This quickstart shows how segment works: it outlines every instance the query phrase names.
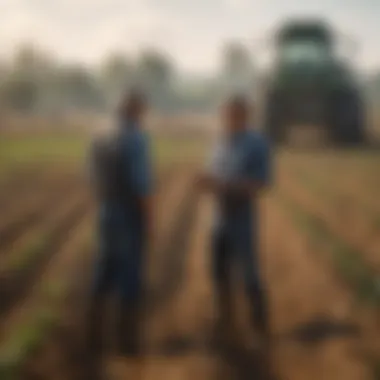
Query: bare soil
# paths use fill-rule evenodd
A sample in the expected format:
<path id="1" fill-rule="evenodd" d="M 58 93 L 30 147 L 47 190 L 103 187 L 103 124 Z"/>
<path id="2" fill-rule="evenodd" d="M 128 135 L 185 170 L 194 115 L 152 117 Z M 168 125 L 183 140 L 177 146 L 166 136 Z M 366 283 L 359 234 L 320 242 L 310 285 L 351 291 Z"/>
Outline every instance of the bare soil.
<path id="1" fill-rule="evenodd" d="M 261 201 L 260 263 L 270 302 L 270 322 L 273 335 L 270 351 L 257 348 L 257 334 L 248 324 L 246 303 L 241 276 L 237 275 L 235 294 L 236 308 L 236 323 L 231 329 L 231 345 L 227 347 L 216 344 L 214 331 L 216 314 L 212 279 L 210 275 L 210 232 L 212 205 L 209 198 L 197 195 L 193 187 L 193 166 L 173 170 L 159 187 L 155 213 L 157 230 L 148 260 L 147 276 L 148 288 L 144 334 L 144 356 L 133 361 L 117 357 L 110 351 L 104 358 L 104 372 L 108 374 L 107 379 L 177 380 L 244 380 L 248 379 L 269 380 L 376 380 L 373 370 L 374 358 L 379 351 L 380 331 L 378 310 L 357 304 L 351 288 L 340 279 L 332 268 L 323 247 L 316 248 L 294 222 L 274 193 Z M 94 247 L 85 243 L 86 232 L 93 227 L 93 214 L 87 213 L 68 228 L 67 238 L 41 272 L 23 299 L 7 317 L 4 330 L 8 336 L 28 317 L 28 313 L 47 301 L 41 289 L 42 284 L 57 279 L 71 285 L 65 303 L 59 306 L 59 322 L 48 339 L 29 359 L 25 366 L 22 379 L 54 380 L 83 379 L 83 332 L 85 324 L 85 312 L 91 278 Z M 350 244 L 354 243 L 352 235 L 334 220 L 325 204 L 312 196 L 298 184 L 280 176 L 280 191 L 292 197 L 306 210 L 325 219 L 339 236 Z"/>

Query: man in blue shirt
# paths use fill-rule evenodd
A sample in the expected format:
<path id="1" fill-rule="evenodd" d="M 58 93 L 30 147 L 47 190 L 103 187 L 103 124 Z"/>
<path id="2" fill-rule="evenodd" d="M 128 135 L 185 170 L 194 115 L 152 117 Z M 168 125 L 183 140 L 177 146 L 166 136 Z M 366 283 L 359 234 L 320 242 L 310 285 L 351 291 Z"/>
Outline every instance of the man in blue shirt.
<path id="1" fill-rule="evenodd" d="M 113 133 L 94 142 L 90 155 L 91 177 L 99 205 L 99 250 L 96 266 L 89 317 L 89 348 L 99 355 L 101 348 L 101 328 L 106 297 L 111 290 L 116 290 L 121 300 L 118 315 L 117 334 L 120 343 L 119 348 L 123 354 L 137 354 L 139 350 L 139 327 L 142 292 L 144 259 L 152 224 L 151 207 L 152 180 L 150 152 L 148 137 L 141 128 L 146 104 L 141 94 L 135 92 L 130 94 L 122 101 L 119 111 L 116 129 Z"/>
<path id="2" fill-rule="evenodd" d="M 246 289 L 252 309 L 252 322 L 262 337 L 267 338 L 269 334 L 267 301 L 259 270 L 258 235 L 259 222 L 258 213 L 258 199 L 260 195 L 270 182 L 271 165 L 269 144 L 263 135 L 249 127 L 250 117 L 249 106 L 245 98 L 236 96 L 225 105 L 223 119 L 225 123 L 225 128 L 222 140 L 215 148 L 208 170 L 198 178 L 198 185 L 204 190 L 210 192 L 215 196 L 216 206 L 214 221 L 212 262 L 217 294 L 217 302 L 220 314 L 219 324 L 222 329 L 225 324 L 231 323 L 231 285 L 230 280 L 232 264 L 237 263 L 244 277 Z"/>

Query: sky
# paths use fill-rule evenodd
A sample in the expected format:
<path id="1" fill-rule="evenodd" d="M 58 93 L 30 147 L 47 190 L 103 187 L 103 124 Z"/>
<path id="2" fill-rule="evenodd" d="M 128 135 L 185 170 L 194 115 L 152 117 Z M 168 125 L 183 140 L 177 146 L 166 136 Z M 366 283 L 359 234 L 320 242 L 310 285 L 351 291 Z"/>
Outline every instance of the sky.
<path id="1" fill-rule="evenodd" d="M 153 47 L 161 49 L 173 58 L 180 69 L 195 73 L 207 73 L 217 69 L 220 62 L 221 48 L 226 41 L 240 41 L 250 49 L 254 60 L 259 60 L 265 49 L 257 47 L 257 41 L 270 36 L 277 26 L 290 17 L 312 16 L 321 17 L 329 21 L 340 31 L 354 38 L 360 48 L 356 57 L 358 66 L 366 71 L 380 67 L 380 0 L 267 0 L 263 1 L 255 0 L 0 0 L 0 58 L 8 58 L 20 44 L 31 42 L 44 49 L 54 52 L 59 58 L 69 61 L 79 61 L 91 64 L 101 61 L 106 54 L 117 50 L 134 56 L 142 49 Z"/>

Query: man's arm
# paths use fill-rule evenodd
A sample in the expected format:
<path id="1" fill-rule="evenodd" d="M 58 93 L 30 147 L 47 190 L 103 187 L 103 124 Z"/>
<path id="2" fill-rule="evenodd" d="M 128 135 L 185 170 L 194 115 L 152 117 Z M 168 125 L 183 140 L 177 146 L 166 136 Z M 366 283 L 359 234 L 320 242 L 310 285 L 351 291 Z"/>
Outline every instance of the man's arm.
<path id="1" fill-rule="evenodd" d="M 262 138 L 259 142 L 252 146 L 251 153 L 249 157 L 248 168 L 246 175 L 238 180 L 228 181 L 224 181 L 213 176 L 205 174 L 199 180 L 200 186 L 206 191 L 219 194 L 224 194 L 229 196 L 246 197 L 256 196 L 268 187 L 270 181 L 271 163 L 271 154 L 269 144 Z"/>
<path id="2" fill-rule="evenodd" d="M 259 180 L 251 179 L 241 179 L 231 182 L 226 182 L 225 184 L 221 184 L 221 191 L 228 195 L 242 197 L 248 197 L 255 196 L 266 187 L 266 184 Z"/>
<path id="3" fill-rule="evenodd" d="M 258 180 L 250 179 L 242 179 L 231 181 L 225 181 L 217 178 L 209 174 L 203 174 L 198 180 L 198 184 L 201 189 L 205 191 L 221 195 L 222 194 L 236 196 L 248 197 L 256 195 L 262 190 L 266 187 L 266 184 Z"/>
<path id="4" fill-rule="evenodd" d="M 85 163 L 85 179 L 91 191 L 91 196 L 95 199 L 97 198 L 99 191 L 99 176 L 97 164 L 96 159 L 99 148 L 99 139 L 93 138 L 90 142 L 87 150 L 84 165 Z"/>
<path id="5" fill-rule="evenodd" d="M 269 143 L 264 137 L 260 137 L 258 140 L 252 143 L 251 150 L 249 157 L 248 168 L 246 177 L 239 180 L 234 183 L 227 184 L 227 191 L 233 195 L 250 196 L 257 196 L 269 186 L 271 174 L 271 153 Z"/>
<path id="6" fill-rule="evenodd" d="M 94 139 L 89 142 L 89 143 L 86 151 L 84 163 L 85 178 L 87 183 L 91 185 L 93 185 L 95 181 L 95 165 L 94 161 L 95 149 L 95 143 Z"/>
<path id="7" fill-rule="evenodd" d="M 153 220 L 153 198 L 152 193 L 153 187 L 152 166 L 149 142 L 146 136 L 142 134 L 139 134 L 130 141 L 130 152 L 131 184 L 133 193 L 137 196 L 137 201 L 142 212 L 148 231 L 151 231 Z"/>

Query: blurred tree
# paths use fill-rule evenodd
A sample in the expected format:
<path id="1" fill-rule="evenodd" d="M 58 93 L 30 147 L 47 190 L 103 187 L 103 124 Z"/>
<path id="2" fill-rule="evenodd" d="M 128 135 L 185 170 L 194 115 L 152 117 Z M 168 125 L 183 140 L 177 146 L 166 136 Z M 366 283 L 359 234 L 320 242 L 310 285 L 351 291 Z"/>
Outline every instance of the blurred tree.
<path id="1" fill-rule="evenodd" d="M 104 106 L 104 95 L 100 87 L 92 73 L 81 66 L 69 66 L 62 70 L 58 81 L 62 96 L 62 100 L 68 109 L 90 109 L 102 107 Z"/>
<path id="2" fill-rule="evenodd" d="M 38 111 L 44 109 L 46 100 L 49 99 L 48 83 L 51 77 L 55 75 L 56 65 L 52 58 L 46 53 L 38 49 L 31 45 L 22 45 L 16 52 L 11 62 L 7 77 L 3 81 L 1 96 L 6 106 L 12 109 L 25 112 Z"/>
<path id="3" fill-rule="evenodd" d="M 53 75 L 57 67 L 57 64 L 52 56 L 46 52 L 31 45 L 24 44 L 16 52 L 13 58 L 12 63 L 12 71 L 19 76 L 27 77 L 32 78 L 39 82 L 43 81 L 49 75 Z"/>
<path id="4" fill-rule="evenodd" d="M 367 92 L 370 98 L 378 104 L 380 104 L 380 74 L 378 73 L 373 75 L 368 79 L 366 84 L 367 88 Z"/>
<path id="5" fill-rule="evenodd" d="M 1 91 L 1 96 L 2 104 L 8 108 L 15 111 L 23 113 L 29 113 L 35 110 L 38 98 L 38 83 L 32 78 L 12 76 L 3 84 Z"/>
<path id="6" fill-rule="evenodd" d="M 137 84 L 146 92 L 150 102 L 154 107 L 165 110 L 169 110 L 173 97 L 173 93 L 172 82 L 174 74 L 174 69 L 169 59 L 159 52 L 153 50 L 149 50 L 142 53 L 139 61 L 137 75 L 138 75 Z"/>
<path id="7" fill-rule="evenodd" d="M 89 110 L 108 109 L 118 101 L 121 92 L 133 86 L 139 86 L 146 92 L 148 99 L 154 108 L 168 112 L 179 110 L 207 110 L 215 106 L 218 96 L 225 90 L 247 88 L 252 86 L 252 64 L 250 56 L 245 47 L 237 43 L 231 43 L 226 46 L 222 60 L 223 66 L 219 76 L 191 76 L 178 72 L 170 58 L 158 50 L 150 49 L 143 51 L 134 65 L 125 55 L 117 52 L 110 54 L 98 68 L 75 65 L 66 66 L 50 55 L 32 45 L 24 44 L 17 51 L 9 65 L 0 68 L 0 97 L 4 106 L 19 111 L 59 114 L 71 110 Z"/>
<path id="8" fill-rule="evenodd" d="M 39 53 L 35 47 L 31 45 L 25 45 L 20 46 L 16 52 L 13 58 L 13 62 L 12 63 L 14 71 L 21 73 L 28 74 L 31 76 L 33 75 L 38 67 L 39 61 Z"/>
<path id="9" fill-rule="evenodd" d="M 249 51 L 242 44 L 235 42 L 229 42 L 224 49 L 222 59 L 222 76 L 221 80 L 224 88 L 227 93 L 234 92 L 242 92 L 247 94 L 251 94 L 253 89 L 253 63 Z"/>
<path id="10" fill-rule="evenodd" d="M 133 64 L 123 55 L 119 53 L 114 53 L 108 57 L 101 66 L 100 71 L 100 77 L 99 81 L 107 97 L 107 101 L 108 105 L 114 105 L 125 90 L 132 85 L 135 78 L 135 70 Z"/>
<path id="11" fill-rule="evenodd" d="M 145 51 L 141 56 L 139 62 L 140 73 L 148 83 L 152 83 L 156 84 L 165 85 L 169 82 L 172 74 L 172 68 L 170 63 L 168 59 L 163 55 L 155 51 Z"/>
<path id="12" fill-rule="evenodd" d="M 0 85 L 2 86 L 5 81 L 6 81 L 8 76 L 9 76 L 9 69 L 5 63 L 4 62 L 0 62 Z"/>

